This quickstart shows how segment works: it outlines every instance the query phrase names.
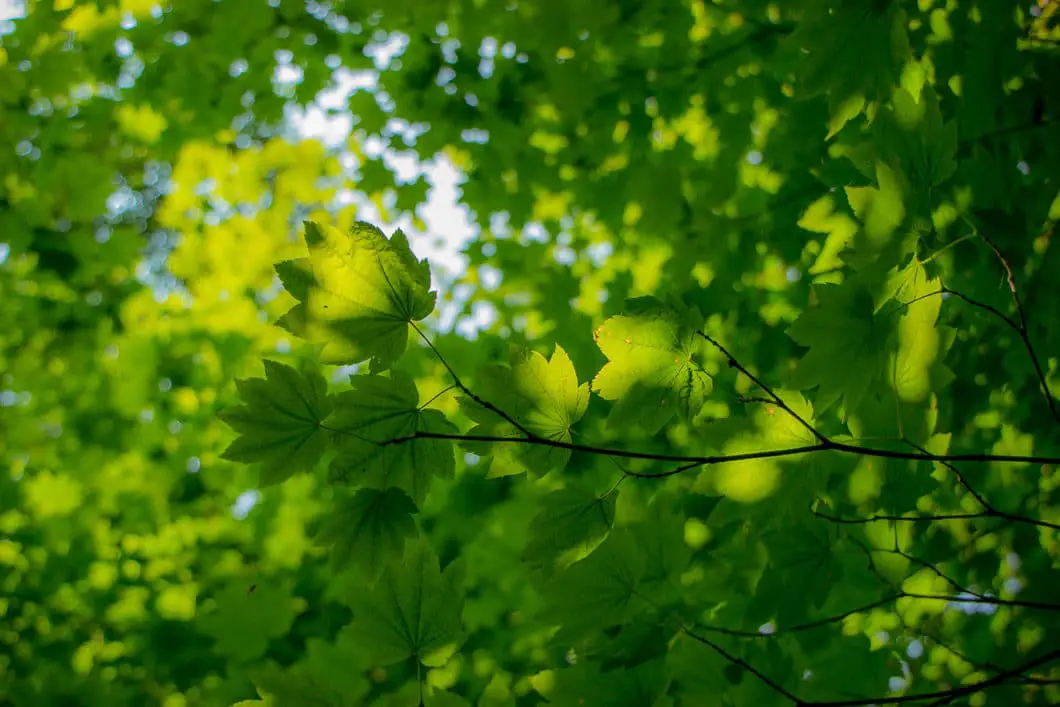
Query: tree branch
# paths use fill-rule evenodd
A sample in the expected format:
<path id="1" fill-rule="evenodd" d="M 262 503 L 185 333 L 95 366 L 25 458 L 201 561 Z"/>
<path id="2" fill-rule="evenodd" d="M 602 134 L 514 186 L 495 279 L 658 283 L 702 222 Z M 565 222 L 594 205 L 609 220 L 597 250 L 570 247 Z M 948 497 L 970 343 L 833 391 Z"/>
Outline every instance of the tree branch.
<path id="1" fill-rule="evenodd" d="M 771 639 L 783 635 L 822 628 L 842 621 L 848 617 L 859 613 L 890 604 L 903 597 L 902 593 L 895 593 L 878 600 L 832 616 L 788 627 L 777 627 L 772 633 L 767 633 L 697 623 L 694 627 L 697 630 L 725 635 L 738 638 L 763 639 Z"/>
<path id="2" fill-rule="evenodd" d="M 867 524 L 877 522 L 908 522 L 912 523 L 969 520 L 993 517 L 991 513 L 986 512 L 974 513 L 928 514 L 920 514 L 913 516 L 904 516 L 881 514 L 875 514 L 865 517 L 846 517 L 834 516 L 820 511 L 815 508 L 811 508 L 811 513 L 820 518 L 836 524 L 847 524 L 852 525 Z"/>
<path id="3" fill-rule="evenodd" d="M 787 413 L 802 426 L 812 434 L 822 443 L 826 444 L 830 441 L 806 420 L 804 419 L 789 406 L 768 386 L 739 362 L 725 347 L 701 330 L 697 330 L 696 334 L 712 345 L 726 357 L 730 368 L 735 368 L 764 392 L 770 400 Z"/>
<path id="4" fill-rule="evenodd" d="M 691 638 L 709 647 L 724 659 L 730 663 L 746 670 L 767 686 L 799 707 L 807 704 L 760 671 L 745 660 L 734 656 L 712 641 L 704 636 L 698 635 L 682 625 L 681 630 Z"/>
<path id="5" fill-rule="evenodd" d="M 738 454 L 699 456 L 645 452 L 599 447 L 537 437 L 528 438 L 442 433 L 419 431 L 411 435 L 379 442 L 383 446 L 408 443 L 416 439 L 444 439 L 459 441 L 537 445 L 603 456 L 680 463 L 688 465 L 679 469 L 653 474 L 626 472 L 629 476 L 637 478 L 664 478 L 701 465 L 712 465 L 751 460 L 784 457 L 830 451 L 854 455 L 901 460 L 934 462 L 1019 463 L 1060 465 L 1060 457 L 971 453 L 938 455 L 929 453 L 916 453 L 864 447 L 831 441 L 826 443 L 774 450 L 763 450 Z"/>
<path id="6" fill-rule="evenodd" d="M 917 694 L 828 701 L 805 701 L 790 692 L 744 660 L 731 654 L 709 639 L 682 626 L 682 631 L 691 638 L 709 647 L 730 663 L 748 671 L 764 684 L 791 702 L 797 707 L 867 707 L 878 705 L 908 704 L 933 700 L 928 707 L 941 706 L 961 697 L 972 695 L 1000 685 L 1011 680 L 1022 678 L 1024 673 L 1035 668 L 1060 659 L 1060 649 L 1049 652 L 1012 669 L 1003 671 L 988 679 L 975 684 L 965 685 L 948 690 Z"/>
<path id="7" fill-rule="evenodd" d="M 995 254 L 1005 272 L 1008 286 L 1015 306 L 1017 317 L 1017 322 L 1013 322 L 1007 318 L 1004 319 L 1017 331 L 1027 351 L 1038 379 L 1040 387 L 1050 411 L 1056 421 L 1060 424 L 1060 412 L 1050 391 L 1044 371 L 1030 341 L 1024 308 L 1017 287 L 1014 273 L 1007 259 L 992 239 L 984 233 L 979 234 Z"/>
<path id="8" fill-rule="evenodd" d="M 527 440 L 538 439 L 535 435 L 512 417 L 491 403 L 483 399 L 470 390 L 461 380 L 455 371 L 425 333 L 413 322 L 409 322 L 413 328 L 439 361 L 446 369 L 456 386 L 467 396 L 482 407 L 494 413 L 510 424 L 526 436 Z"/>

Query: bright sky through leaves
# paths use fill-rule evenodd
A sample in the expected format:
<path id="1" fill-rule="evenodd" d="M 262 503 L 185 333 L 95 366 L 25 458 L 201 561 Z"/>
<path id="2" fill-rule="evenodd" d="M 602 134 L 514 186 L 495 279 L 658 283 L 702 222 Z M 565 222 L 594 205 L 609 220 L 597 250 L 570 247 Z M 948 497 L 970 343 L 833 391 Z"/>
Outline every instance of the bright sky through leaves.
<path id="1" fill-rule="evenodd" d="M 1060 345 L 1058 272 L 1060 7 L 1055 3 L 661 1 L 485 4 L 469 13 L 461 2 L 47 0 L 1 5 L 0 36 L 0 529 L 0 705 L 435 707 L 956 704 L 1060 704 L 1060 609 L 1055 594 L 1060 527 Z"/>

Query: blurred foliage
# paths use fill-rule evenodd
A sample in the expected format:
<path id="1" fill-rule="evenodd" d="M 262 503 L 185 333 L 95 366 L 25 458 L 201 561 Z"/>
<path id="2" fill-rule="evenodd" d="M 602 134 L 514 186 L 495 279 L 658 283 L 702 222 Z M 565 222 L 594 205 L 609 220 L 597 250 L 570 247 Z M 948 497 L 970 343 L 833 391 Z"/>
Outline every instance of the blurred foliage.
<path id="1" fill-rule="evenodd" d="M 1060 210 L 1060 27 L 1055 0 L 793 0 L 388 0 L 26 0 L 24 17 L 0 24 L 0 541 L 0 705 L 375 706 L 922 704 L 1015 705 L 1060 703 L 1060 327 L 1060 249 L 1052 244 Z M 453 266 L 435 265 L 458 238 L 424 206 L 448 164 L 473 228 Z"/>

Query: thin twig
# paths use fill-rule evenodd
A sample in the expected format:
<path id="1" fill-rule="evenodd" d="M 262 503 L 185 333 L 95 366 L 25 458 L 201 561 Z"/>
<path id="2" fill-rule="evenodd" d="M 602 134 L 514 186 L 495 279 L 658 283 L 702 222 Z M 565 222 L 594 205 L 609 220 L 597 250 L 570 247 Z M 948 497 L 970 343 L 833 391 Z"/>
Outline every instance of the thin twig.
<path id="1" fill-rule="evenodd" d="M 443 395 L 457 387 L 455 384 L 453 384 L 444 388 L 433 396 L 428 400 L 420 405 L 417 409 L 420 410 L 426 409 L 428 407 L 437 399 Z"/>
<path id="2" fill-rule="evenodd" d="M 950 692 L 960 694 L 940 695 L 938 699 L 930 703 L 925 707 L 940 707 L 951 702 L 955 699 L 968 695 L 977 693 L 1013 679 L 1023 678 L 1022 674 L 1027 671 L 1054 661 L 1060 658 L 1060 650 L 1055 650 L 1013 669 L 999 673 L 986 681 L 956 689 Z M 845 707 L 841 705 L 834 705 L 831 707 Z"/>
<path id="3" fill-rule="evenodd" d="M 746 670 L 771 689 L 800 707 L 807 704 L 743 659 L 734 656 L 712 641 L 704 636 L 698 635 L 682 625 L 681 630 L 691 638 L 709 647 L 724 659 L 730 663 Z"/>
<path id="4" fill-rule="evenodd" d="M 1006 513 L 992 508 L 976 513 L 961 513 L 919 514 L 910 516 L 883 514 L 875 514 L 863 517 L 849 517 L 832 515 L 811 507 L 811 512 L 817 517 L 839 525 L 859 525 L 880 522 L 905 523 L 946 522 L 951 521 L 984 519 L 991 518 L 1056 530 L 1060 531 L 1060 524 L 1019 515 Z"/>
<path id="5" fill-rule="evenodd" d="M 944 601 L 959 604 L 965 603 L 974 604 L 981 604 L 990 606 L 1013 607 L 1055 612 L 1060 611 L 1060 605 L 1043 602 L 1038 602 L 1014 599 L 1008 600 L 985 596 L 969 596 L 971 597 L 938 595 L 918 593 L 902 592 L 904 598 L 912 598 Z"/>
<path id="6" fill-rule="evenodd" d="M 1060 659 L 1060 649 L 1045 654 L 1018 667 L 1000 673 L 991 678 L 978 683 L 958 687 L 943 691 L 908 695 L 847 700 L 810 702 L 795 702 L 802 707 L 868 707 L 872 705 L 905 704 L 936 699 L 926 707 L 937 707 L 948 703 L 956 699 L 978 693 L 1020 677 L 1024 672 Z"/>
<path id="7" fill-rule="evenodd" d="M 831 515 L 812 508 L 811 513 L 820 518 L 838 524 L 856 525 L 880 522 L 907 522 L 911 523 L 936 522 L 979 519 L 993 517 L 992 514 L 986 512 L 974 513 L 934 514 L 929 515 L 921 514 L 913 516 L 906 516 L 879 514 L 863 517 L 844 517 Z"/>
<path id="8" fill-rule="evenodd" d="M 769 399 L 788 414 L 823 444 L 828 444 L 829 440 L 812 425 L 798 414 L 767 385 L 744 366 L 721 344 L 703 331 L 697 329 L 696 334 L 712 345 L 727 358 L 728 366 L 737 370 L 750 380 L 767 395 Z"/>
<path id="9" fill-rule="evenodd" d="M 853 615 L 890 604 L 903 597 L 902 593 L 895 593 L 870 603 L 829 617 L 787 627 L 777 626 L 773 632 L 768 633 L 701 624 L 695 624 L 695 630 L 726 635 L 738 638 L 771 639 L 783 635 L 817 629 L 839 622 Z"/>
<path id="10" fill-rule="evenodd" d="M 1047 404 L 1055 420 L 1060 424 L 1060 412 L 1050 391 L 1044 371 L 1030 341 L 1024 308 L 1018 290 L 1013 270 L 1007 259 L 993 240 L 984 233 L 978 233 L 993 251 L 1005 271 L 1007 283 L 1015 306 L 1019 324 L 1015 328 L 1021 338 L 1030 358 Z"/>
<path id="11" fill-rule="evenodd" d="M 940 459 L 939 463 L 943 464 L 954 476 L 962 487 L 987 511 L 995 515 L 999 513 L 990 503 L 986 501 L 985 497 L 972 487 L 961 471 L 954 466 L 950 461 L 941 461 Z M 901 440 L 906 445 L 922 453 L 929 453 L 927 449 L 906 438 Z"/>
<path id="12" fill-rule="evenodd" d="M 467 387 L 461 380 L 458 375 L 429 338 L 414 322 L 408 322 L 426 344 L 438 360 L 446 369 L 456 386 L 466 395 L 480 406 L 496 414 L 526 436 L 527 440 L 534 440 L 539 439 L 531 431 L 495 405 L 481 398 Z"/>

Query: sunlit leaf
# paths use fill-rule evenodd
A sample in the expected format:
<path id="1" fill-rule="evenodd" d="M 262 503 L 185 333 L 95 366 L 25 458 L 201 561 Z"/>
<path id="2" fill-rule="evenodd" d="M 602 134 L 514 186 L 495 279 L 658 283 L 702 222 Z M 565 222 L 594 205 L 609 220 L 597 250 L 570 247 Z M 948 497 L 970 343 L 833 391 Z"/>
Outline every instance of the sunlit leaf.
<path id="1" fill-rule="evenodd" d="M 510 366 L 492 365 L 482 371 L 479 378 L 481 398 L 493 405 L 533 435 L 544 439 L 567 443 L 572 441 L 571 428 L 584 414 L 588 404 L 589 388 L 587 383 L 579 385 L 576 371 L 565 351 L 557 345 L 550 359 L 545 359 L 541 354 L 516 346 L 510 347 Z M 526 472 L 539 475 L 564 466 L 571 453 L 567 449 L 530 444 L 465 442 L 464 446 L 474 452 L 490 454 L 490 476 L 501 476 Z M 527 436 L 508 420 L 468 398 L 461 398 L 461 406 L 469 417 L 477 423 L 470 431 L 469 435 L 522 438 Z"/>
<path id="2" fill-rule="evenodd" d="M 434 310 L 436 295 L 430 291 L 430 271 L 426 262 L 416 260 L 403 233 L 399 230 L 389 239 L 375 226 L 359 221 L 345 234 L 335 227 L 308 221 L 305 225 L 305 240 L 310 257 L 278 264 L 277 271 L 286 288 L 300 303 L 279 322 L 295 334 L 323 344 L 322 360 L 329 363 L 359 363 L 370 359 L 373 371 L 386 370 L 406 349 L 410 324 L 423 319 Z"/>
<path id="3" fill-rule="evenodd" d="M 327 419 L 326 427 L 334 437 L 337 455 L 331 466 L 331 477 L 334 482 L 355 485 L 365 485 L 376 489 L 401 488 L 418 504 L 423 502 L 435 477 L 447 478 L 452 476 L 454 467 L 453 443 L 445 439 L 413 438 L 416 433 L 456 434 L 456 429 L 439 411 L 422 408 L 414 381 L 407 374 L 394 370 L 388 376 L 359 376 L 352 379 L 353 389 L 336 395 L 333 414 Z"/>
<path id="4" fill-rule="evenodd" d="M 623 314 L 610 319 L 593 334 L 597 344 L 609 360 L 593 380 L 593 390 L 605 399 L 615 402 L 612 415 L 615 424 L 641 424 L 650 432 L 658 430 L 677 412 L 686 417 L 693 417 L 699 412 L 713 388 L 712 378 L 702 366 L 706 343 L 695 334 L 700 322 L 696 312 L 681 313 L 650 296 L 629 301 Z"/>

